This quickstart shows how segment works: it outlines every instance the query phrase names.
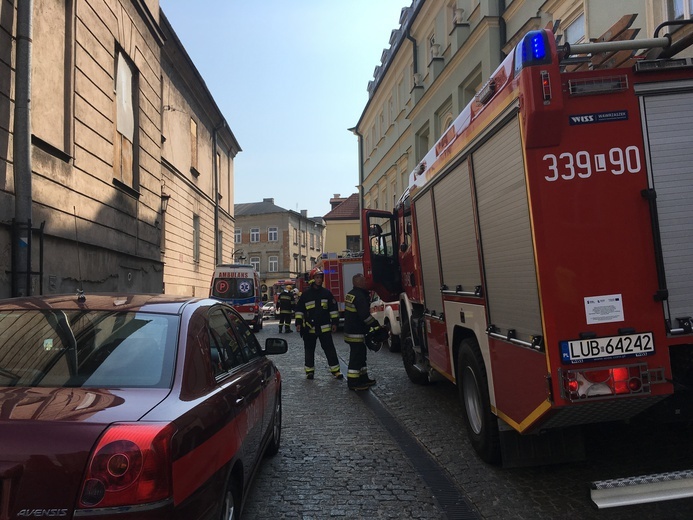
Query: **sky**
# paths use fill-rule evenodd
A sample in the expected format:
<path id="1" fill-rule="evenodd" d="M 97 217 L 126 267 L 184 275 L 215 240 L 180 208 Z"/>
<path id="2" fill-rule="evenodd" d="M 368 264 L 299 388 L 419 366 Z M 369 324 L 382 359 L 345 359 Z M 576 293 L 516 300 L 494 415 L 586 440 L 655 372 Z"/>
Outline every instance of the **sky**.
<path id="1" fill-rule="evenodd" d="M 307 210 L 309 217 L 323 216 L 331 210 L 329 200 L 336 194 L 346 197 L 358 191 L 358 138 L 347 129 L 356 127 L 368 100 L 367 87 L 384 49 L 389 47 L 390 32 L 398 28 L 401 9 L 412 4 L 410 0 L 298 0 L 290 2 L 279 0 L 160 0 L 160 6 L 205 82 L 242 149 L 235 159 L 235 203 L 259 202 L 272 197 L 276 205 L 294 211 Z"/>

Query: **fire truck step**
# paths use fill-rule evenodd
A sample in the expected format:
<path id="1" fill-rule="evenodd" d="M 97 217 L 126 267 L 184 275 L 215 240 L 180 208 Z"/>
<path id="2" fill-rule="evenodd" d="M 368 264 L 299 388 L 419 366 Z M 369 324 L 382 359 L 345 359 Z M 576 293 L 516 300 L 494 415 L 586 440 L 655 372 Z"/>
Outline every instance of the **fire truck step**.
<path id="1" fill-rule="evenodd" d="M 693 469 L 680 471 L 591 482 L 590 491 L 592 500 L 599 509 L 605 508 L 693 497 Z"/>

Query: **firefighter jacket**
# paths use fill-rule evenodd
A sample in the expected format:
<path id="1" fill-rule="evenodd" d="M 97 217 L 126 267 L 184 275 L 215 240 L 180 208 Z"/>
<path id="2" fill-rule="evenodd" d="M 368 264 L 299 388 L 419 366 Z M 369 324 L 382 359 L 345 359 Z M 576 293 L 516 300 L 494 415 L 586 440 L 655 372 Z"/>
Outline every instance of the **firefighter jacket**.
<path id="1" fill-rule="evenodd" d="M 280 314 L 290 314 L 293 312 L 294 304 L 294 296 L 293 292 L 287 290 L 283 290 L 278 297 L 278 305 Z"/>
<path id="2" fill-rule="evenodd" d="M 339 321 L 339 315 L 336 301 L 332 293 L 327 289 L 312 283 L 309 288 L 302 293 L 296 305 L 295 318 L 296 326 L 303 327 L 302 332 L 313 334 L 331 333 L 332 325 L 338 325 Z"/>
<path id="3" fill-rule="evenodd" d="M 370 313 L 370 305 L 369 292 L 361 288 L 355 287 L 345 296 L 344 336 L 345 342 L 350 343 L 364 342 L 366 334 L 372 329 L 380 326 Z"/>

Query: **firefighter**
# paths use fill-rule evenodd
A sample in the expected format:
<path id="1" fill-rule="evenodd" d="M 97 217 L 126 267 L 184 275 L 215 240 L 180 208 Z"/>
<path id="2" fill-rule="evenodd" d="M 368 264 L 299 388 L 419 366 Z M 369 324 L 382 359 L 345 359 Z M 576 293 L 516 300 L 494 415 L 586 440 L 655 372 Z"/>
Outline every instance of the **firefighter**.
<path id="1" fill-rule="evenodd" d="M 290 333 L 292 330 L 290 326 L 295 303 L 294 296 L 291 285 L 286 285 L 278 297 L 279 317 L 279 333 L 283 333 L 282 328 L 284 328 L 284 332 Z"/>
<path id="2" fill-rule="evenodd" d="M 365 278 L 363 274 L 359 273 L 352 277 L 353 288 L 345 297 L 344 339 L 350 349 L 347 377 L 348 389 L 358 391 L 366 390 L 376 384 L 376 380 L 369 378 L 367 370 L 367 352 L 366 339 L 367 335 L 382 331 L 378 321 L 370 314 L 370 300 Z"/>
<path id="3" fill-rule="evenodd" d="M 313 380 L 315 371 L 315 351 L 318 338 L 327 358 L 330 371 L 336 379 L 343 379 L 331 333 L 336 332 L 339 316 L 336 300 L 331 292 L 322 286 L 324 279 L 324 273 L 317 268 L 310 271 L 309 287 L 303 291 L 296 305 L 295 318 L 296 331 L 300 333 L 304 341 L 305 357 L 305 370 L 307 379 Z"/>

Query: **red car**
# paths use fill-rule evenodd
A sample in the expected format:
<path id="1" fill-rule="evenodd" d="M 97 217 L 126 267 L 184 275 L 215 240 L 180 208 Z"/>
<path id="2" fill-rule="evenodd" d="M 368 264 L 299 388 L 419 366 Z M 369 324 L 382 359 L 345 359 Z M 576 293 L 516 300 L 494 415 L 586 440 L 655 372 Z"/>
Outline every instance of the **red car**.
<path id="1" fill-rule="evenodd" d="M 281 432 L 281 375 L 267 355 L 286 353 L 288 344 L 282 339 L 267 339 L 263 349 L 238 312 L 218 300 L 169 297 L 161 295 L 88 295 L 0 299 L 0 517 L 10 519 L 38 517 L 113 519 L 239 519 L 244 497 L 263 454 L 275 454 L 279 448 Z"/>

